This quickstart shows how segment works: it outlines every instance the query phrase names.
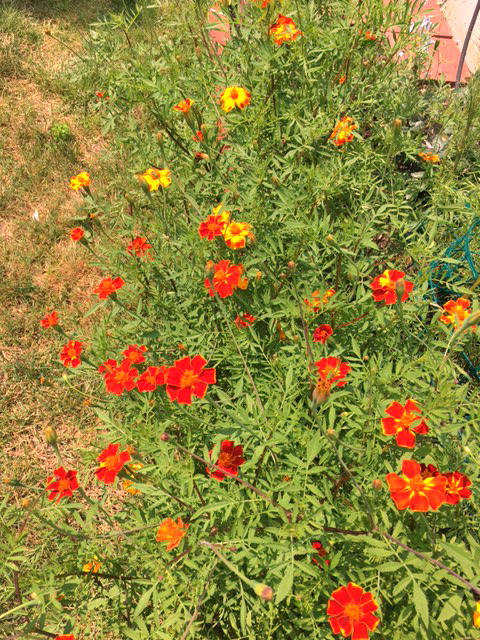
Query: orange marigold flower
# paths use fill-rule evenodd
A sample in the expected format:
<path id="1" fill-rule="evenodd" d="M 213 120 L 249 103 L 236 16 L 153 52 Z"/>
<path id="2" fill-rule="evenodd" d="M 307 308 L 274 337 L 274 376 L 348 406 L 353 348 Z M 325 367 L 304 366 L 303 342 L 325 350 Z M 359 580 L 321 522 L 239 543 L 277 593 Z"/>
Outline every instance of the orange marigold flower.
<path id="1" fill-rule="evenodd" d="M 204 369 L 207 362 L 202 356 L 197 355 L 193 358 L 187 357 L 177 360 L 173 366 L 167 369 L 166 374 L 166 391 L 169 398 L 172 402 L 176 400 L 179 404 L 192 404 L 192 395 L 202 399 L 205 395 L 209 384 L 216 384 L 216 374 L 215 369 Z"/>
<path id="2" fill-rule="evenodd" d="M 318 343 L 325 344 L 329 337 L 333 336 L 333 331 L 332 327 L 328 324 L 322 324 L 314 330 L 313 335 L 313 342 Z"/>
<path id="3" fill-rule="evenodd" d="M 105 299 L 111 295 L 124 286 L 125 282 L 121 277 L 114 278 L 108 277 L 101 281 L 93 293 L 98 295 L 99 299 Z"/>
<path id="4" fill-rule="evenodd" d="M 365 37 L 367 40 L 374 41 L 377 39 L 377 36 L 370 32 L 371 31 L 366 31 L 365 33 Z"/>
<path id="5" fill-rule="evenodd" d="M 229 248 L 234 249 L 244 248 L 246 245 L 247 236 L 250 240 L 254 240 L 254 235 L 251 231 L 251 225 L 244 222 L 231 222 L 224 230 L 223 235 L 226 243 Z"/>
<path id="6" fill-rule="evenodd" d="M 62 635 L 58 636 L 53 640 L 75 640 L 75 638 L 73 634 L 69 634 L 67 635 Z"/>
<path id="7" fill-rule="evenodd" d="M 134 479 L 127 479 L 123 480 L 122 484 L 122 488 L 132 495 L 136 495 L 141 494 L 141 490 L 132 487 L 135 481 L 136 472 L 144 467 L 143 463 L 137 462 L 125 466 L 125 471 Z"/>
<path id="8" fill-rule="evenodd" d="M 213 298 L 215 290 L 220 298 L 230 297 L 236 288 L 246 289 L 248 284 L 248 280 L 242 277 L 244 269 L 243 264 L 237 265 L 230 264 L 230 260 L 222 260 L 213 266 L 213 279 L 206 278 L 204 282 L 205 287 L 209 290 L 209 295 Z"/>
<path id="9" fill-rule="evenodd" d="M 228 211 L 218 215 L 217 214 L 209 215 L 207 219 L 200 223 L 198 230 L 200 237 L 205 237 L 209 240 L 213 240 L 217 236 L 221 236 L 228 222 Z"/>
<path id="10" fill-rule="evenodd" d="M 194 103 L 194 101 L 190 99 L 186 99 L 181 101 L 173 107 L 173 110 L 187 114 L 190 110 L 192 106 Z"/>
<path id="11" fill-rule="evenodd" d="M 480 627 L 480 602 L 477 602 L 476 604 L 476 608 L 473 614 L 473 625 L 476 627 Z"/>
<path id="12" fill-rule="evenodd" d="M 134 254 L 138 257 L 149 257 L 149 251 L 152 247 L 152 245 L 148 243 L 146 237 L 140 237 L 136 236 L 128 245 L 126 250 L 132 255 Z"/>
<path id="13" fill-rule="evenodd" d="M 75 176 L 71 177 L 70 182 L 70 189 L 77 191 L 83 188 L 89 187 L 90 183 L 91 184 L 89 172 L 81 172 Z"/>
<path id="14" fill-rule="evenodd" d="M 54 475 L 47 478 L 46 490 L 51 492 L 47 499 L 50 501 L 54 501 L 58 502 L 63 498 L 72 496 L 74 490 L 78 489 L 79 485 L 76 477 L 77 472 L 72 470 L 67 471 L 62 467 L 54 470 Z"/>
<path id="15" fill-rule="evenodd" d="M 345 82 L 347 78 L 343 75 L 344 76 L 340 76 L 338 80 L 338 84 L 343 85 Z"/>
<path id="16" fill-rule="evenodd" d="M 345 116 L 337 123 L 332 132 L 329 138 L 336 146 L 343 146 L 344 144 L 353 140 L 353 131 L 359 128 L 353 124 L 353 118 Z"/>
<path id="17" fill-rule="evenodd" d="M 81 240 L 84 236 L 84 230 L 80 227 L 79 227 L 72 229 L 70 232 L 70 237 L 73 242 L 77 242 Z"/>
<path id="18" fill-rule="evenodd" d="M 446 498 L 445 493 L 446 477 L 442 475 L 432 476 L 426 476 L 422 475 L 422 469 L 419 463 L 413 460 L 404 460 L 402 463 L 402 476 L 392 473 L 387 474 L 386 478 L 392 499 L 399 510 L 403 510 L 408 508 L 413 511 L 424 512 L 431 510 L 435 511 L 445 502 Z"/>
<path id="19" fill-rule="evenodd" d="M 98 480 L 103 482 L 106 484 L 112 484 L 125 463 L 130 461 L 131 457 L 128 451 L 119 452 L 120 444 L 111 444 L 96 458 L 100 463 L 100 467 L 94 472 Z"/>
<path id="20" fill-rule="evenodd" d="M 425 434 L 429 432 L 429 428 L 422 418 L 420 409 L 413 400 L 408 399 L 404 407 L 398 402 L 393 402 L 385 411 L 390 417 L 382 419 L 382 430 L 385 435 L 396 435 L 396 444 L 401 447 L 413 449 L 416 442 L 416 438 L 415 434 Z M 412 425 L 416 422 L 420 422 L 415 426 Z"/>
<path id="21" fill-rule="evenodd" d="M 54 311 L 50 313 L 45 315 L 41 320 L 41 326 L 44 328 L 49 328 L 58 325 L 59 323 L 58 312 Z"/>
<path id="22" fill-rule="evenodd" d="M 242 329 L 252 325 L 255 322 L 256 318 L 252 315 L 246 312 L 241 315 L 237 315 L 234 322 L 235 322 L 236 327 L 241 330 Z"/>
<path id="23" fill-rule="evenodd" d="M 398 298 L 398 294 L 402 293 L 401 302 L 405 302 L 408 298 L 414 286 L 412 282 L 404 280 L 405 272 L 396 270 L 387 270 L 381 275 L 376 277 L 370 285 L 373 297 L 375 301 L 384 301 L 386 305 L 391 305 L 397 303 Z"/>
<path id="24" fill-rule="evenodd" d="M 244 464 L 245 461 L 243 457 L 243 445 L 235 445 L 233 441 L 225 440 L 221 444 L 219 456 L 216 463 L 221 469 L 206 467 L 206 472 L 212 477 L 221 482 L 226 476 L 238 476 L 238 467 Z M 209 454 L 212 455 L 212 449 Z"/>
<path id="25" fill-rule="evenodd" d="M 176 523 L 172 518 L 168 518 L 161 523 L 156 536 L 156 540 L 159 542 L 167 542 L 166 550 L 169 551 L 178 546 L 182 538 L 185 536 L 190 525 L 184 523 L 179 516 Z"/>
<path id="26" fill-rule="evenodd" d="M 145 358 L 143 354 L 149 349 L 144 345 L 140 346 L 136 344 L 130 345 L 127 349 L 122 352 L 122 355 L 133 364 L 140 364 L 145 362 Z"/>
<path id="27" fill-rule="evenodd" d="M 304 34 L 297 28 L 295 23 L 292 19 L 280 14 L 277 19 L 277 20 L 270 28 L 270 34 L 273 38 L 274 42 L 279 46 L 286 42 L 294 42 L 298 37 Z"/>
<path id="28" fill-rule="evenodd" d="M 223 111 L 229 112 L 236 107 L 242 110 L 250 104 L 251 97 L 251 93 L 243 87 L 236 86 L 232 86 L 225 89 L 220 96 L 220 104 Z"/>
<path id="29" fill-rule="evenodd" d="M 441 161 L 439 155 L 432 152 L 419 152 L 418 154 L 420 158 L 424 160 L 426 162 L 432 164 L 439 164 Z"/>
<path id="30" fill-rule="evenodd" d="M 83 571 L 85 572 L 94 573 L 98 573 L 99 569 L 101 568 L 101 564 L 98 560 L 97 556 L 94 555 L 92 560 L 89 562 L 83 565 Z"/>
<path id="31" fill-rule="evenodd" d="M 138 378 L 136 385 L 139 392 L 149 392 L 154 391 L 157 387 L 165 384 L 166 380 L 166 372 L 167 368 L 164 366 L 159 367 L 153 366 L 149 366 L 145 372 Z"/>
<path id="32" fill-rule="evenodd" d="M 320 558 L 324 558 L 327 554 L 327 552 L 320 541 L 312 541 L 311 545 L 313 549 L 315 549 Z M 321 565 L 318 559 L 314 557 L 312 557 L 311 561 L 312 563 L 318 565 L 316 566 L 321 566 Z M 330 565 L 330 560 L 328 559 L 323 560 L 323 561 L 326 565 Z"/>
<path id="33" fill-rule="evenodd" d="M 335 289 L 328 289 L 322 297 L 320 297 L 320 292 L 318 289 L 311 294 L 311 298 L 305 298 L 303 302 L 315 312 L 318 312 L 322 307 L 322 305 L 327 305 L 328 301 L 335 293 Z"/>
<path id="34" fill-rule="evenodd" d="M 147 184 L 149 191 L 157 191 L 161 187 L 166 188 L 170 185 L 172 181 L 171 176 L 171 172 L 168 168 L 161 169 L 149 168 L 141 175 L 141 179 Z"/>
<path id="35" fill-rule="evenodd" d="M 455 300 L 449 300 L 442 306 L 445 314 L 440 317 L 440 321 L 446 324 L 452 324 L 456 330 L 461 326 L 467 317 L 471 314 L 470 308 L 470 300 L 461 297 Z"/>
<path id="36" fill-rule="evenodd" d="M 329 357 L 327 358 L 323 358 L 316 362 L 315 363 L 319 377 L 316 390 L 320 392 L 322 391 L 328 394 L 332 386 L 342 387 L 347 384 L 345 378 L 351 370 L 351 367 L 346 363 L 335 357 Z"/>
<path id="37" fill-rule="evenodd" d="M 447 480 L 445 488 L 446 503 L 452 505 L 456 504 L 460 501 L 469 499 L 473 492 L 468 488 L 473 484 L 467 476 L 457 471 L 455 472 L 448 472 L 443 474 Z"/>
<path id="38" fill-rule="evenodd" d="M 71 340 L 61 349 L 60 358 L 65 366 L 75 368 L 79 366 L 81 361 L 80 357 L 83 347 L 82 342 Z"/>
<path id="39" fill-rule="evenodd" d="M 130 391 L 136 386 L 136 379 L 139 373 L 137 369 L 131 367 L 132 362 L 128 359 L 124 359 L 121 364 L 110 372 L 104 374 L 105 385 L 107 391 L 116 395 L 121 395 L 125 390 Z"/>
<path id="40" fill-rule="evenodd" d="M 362 587 L 354 583 L 350 582 L 347 586 L 343 586 L 339 588 L 332 593 L 328 602 L 327 609 L 328 620 L 333 633 L 340 634 L 345 638 L 350 636 L 352 640 L 368 640 L 370 632 L 374 631 L 380 622 L 379 618 L 372 613 L 378 610 L 378 606 L 373 597 L 373 594 L 365 591 Z"/>

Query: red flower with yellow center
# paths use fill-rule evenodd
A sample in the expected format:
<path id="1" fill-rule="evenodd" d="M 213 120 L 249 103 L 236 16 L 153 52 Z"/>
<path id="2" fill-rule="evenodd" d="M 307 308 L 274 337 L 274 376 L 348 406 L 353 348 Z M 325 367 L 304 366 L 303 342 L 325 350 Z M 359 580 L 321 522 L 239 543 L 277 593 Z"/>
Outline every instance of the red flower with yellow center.
<path id="1" fill-rule="evenodd" d="M 359 128 L 353 124 L 353 118 L 345 116 L 337 123 L 332 132 L 329 138 L 336 146 L 343 146 L 344 144 L 353 140 L 353 131 Z"/>
<path id="2" fill-rule="evenodd" d="M 332 288 L 328 289 L 322 297 L 320 297 L 320 292 L 321 291 L 317 290 L 312 293 L 310 298 L 305 298 L 304 303 L 315 312 L 318 312 L 323 306 L 327 304 L 330 298 L 335 294 L 335 290 Z"/>
<path id="3" fill-rule="evenodd" d="M 469 478 L 461 473 L 457 471 L 455 472 L 448 472 L 443 474 L 447 480 L 445 488 L 446 503 L 452 505 L 456 504 L 462 500 L 470 499 L 472 492 L 469 488 L 472 484 Z"/>
<path id="4" fill-rule="evenodd" d="M 342 387 L 347 384 L 345 378 L 351 370 L 350 366 L 346 363 L 342 362 L 339 358 L 331 357 L 323 358 L 315 363 L 319 377 L 317 381 L 316 386 L 313 392 L 313 399 L 315 403 L 320 404 L 324 403 L 327 399 L 330 393 L 332 386 Z"/>
<path id="5" fill-rule="evenodd" d="M 242 277 L 244 269 L 243 264 L 237 265 L 231 264 L 229 260 L 222 260 L 213 266 L 213 278 L 206 278 L 204 282 L 205 287 L 209 290 L 209 294 L 212 298 L 215 294 L 214 291 L 222 298 L 231 296 L 236 288 L 246 289 L 248 284 L 248 280 Z"/>
<path id="6" fill-rule="evenodd" d="M 103 374 L 113 373 L 114 369 L 118 367 L 118 364 L 116 360 L 110 359 L 103 363 L 98 367 L 98 371 Z"/>
<path id="7" fill-rule="evenodd" d="M 194 103 L 194 101 L 190 99 L 186 99 L 182 101 L 181 101 L 173 107 L 173 110 L 187 114 L 190 110 L 192 106 Z"/>
<path id="8" fill-rule="evenodd" d="M 70 634 L 66 635 L 57 636 L 54 640 L 75 640 L 75 639 L 74 635 Z"/>
<path id="9" fill-rule="evenodd" d="M 328 602 L 327 609 L 328 620 L 331 628 L 334 634 L 341 634 L 345 638 L 350 636 L 352 640 L 369 640 L 369 633 L 374 631 L 381 620 L 372 614 L 378 610 L 378 606 L 373 597 L 372 593 L 366 591 L 360 586 L 350 582 L 347 586 L 343 586 L 339 588 L 332 593 Z"/>
<path id="10" fill-rule="evenodd" d="M 67 471 L 62 467 L 54 470 L 54 475 L 47 478 L 46 490 L 51 492 L 47 499 L 50 501 L 54 501 L 58 502 L 63 498 L 72 496 L 73 491 L 79 488 L 79 485 L 76 477 L 77 472 L 72 470 Z"/>
<path id="11" fill-rule="evenodd" d="M 79 366 L 81 361 L 80 357 L 83 347 L 82 342 L 71 340 L 61 349 L 60 358 L 65 366 L 75 368 Z"/>
<path id="12" fill-rule="evenodd" d="M 58 312 L 54 311 L 49 314 L 46 314 L 41 320 L 41 326 L 44 328 L 49 328 L 58 325 L 59 323 Z"/>
<path id="13" fill-rule="evenodd" d="M 78 227 L 73 229 L 70 232 L 70 237 L 73 242 L 77 242 L 81 240 L 84 236 L 84 231 L 82 228 Z"/>
<path id="14" fill-rule="evenodd" d="M 149 366 L 145 372 L 138 379 L 136 384 L 139 392 L 150 392 L 155 390 L 159 386 L 165 384 L 166 380 L 166 372 L 167 368 L 164 366 L 159 367 L 153 366 Z"/>
<path id="15" fill-rule="evenodd" d="M 146 361 L 145 360 L 144 353 L 149 349 L 144 345 L 140 346 L 136 344 L 130 345 L 127 349 L 122 352 L 122 355 L 133 364 L 140 364 Z"/>
<path id="16" fill-rule="evenodd" d="M 119 366 L 115 368 L 109 373 L 105 373 L 104 378 L 107 391 L 116 395 L 121 395 L 124 390 L 130 391 L 134 388 L 136 384 L 135 380 L 139 373 L 137 369 L 131 367 L 131 361 L 125 358 Z"/>
<path id="17" fill-rule="evenodd" d="M 440 317 L 440 321 L 447 325 L 452 324 L 456 330 L 461 326 L 467 317 L 471 314 L 470 308 L 470 300 L 462 298 L 459 298 L 455 300 L 450 300 L 443 305 L 443 309 L 445 314 Z"/>
<path id="18" fill-rule="evenodd" d="M 207 219 L 200 223 L 198 231 L 201 238 L 205 237 L 209 240 L 213 240 L 217 236 L 221 236 L 228 222 L 229 214 L 228 212 L 223 212 L 225 213 L 209 215 Z"/>
<path id="19" fill-rule="evenodd" d="M 220 96 L 220 106 L 224 112 L 229 112 L 236 107 L 242 110 L 250 104 L 251 97 L 251 93 L 243 87 L 236 86 L 232 86 L 225 89 Z"/>
<path id="20" fill-rule="evenodd" d="M 176 523 L 172 518 L 168 518 L 161 523 L 156 536 L 156 540 L 159 542 L 167 542 L 166 551 L 170 551 L 179 545 L 181 539 L 185 536 L 190 525 L 184 523 L 179 516 Z"/>
<path id="21" fill-rule="evenodd" d="M 91 182 L 89 173 L 85 172 L 81 172 L 75 176 L 70 179 L 70 189 L 77 191 L 83 188 L 88 188 Z"/>
<path id="22" fill-rule="evenodd" d="M 120 444 L 110 444 L 105 450 L 101 452 L 97 459 L 100 463 L 100 467 L 94 472 L 98 480 L 103 482 L 106 484 L 113 484 L 116 477 L 121 470 L 125 463 L 130 461 L 131 459 L 130 453 L 126 450 L 122 452 L 119 452 Z"/>
<path id="23" fill-rule="evenodd" d="M 246 247 L 246 242 L 247 236 L 250 240 L 254 240 L 254 235 L 251 231 L 252 228 L 250 224 L 243 222 L 232 222 L 223 230 L 223 236 L 228 247 L 232 249 L 238 249 Z"/>
<path id="24" fill-rule="evenodd" d="M 169 398 L 172 402 L 176 400 L 179 404 L 191 404 L 192 400 L 192 395 L 202 399 L 205 395 L 209 384 L 216 384 L 216 374 L 215 369 L 205 369 L 207 362 L 202 356 L 198 355 L 192 358 L 186 357 L 176 361 L 174 366 L 167 369 L 166 374 L 166 391 Z"/>
<path id="25" fill-rule="evenodd" d="M 128 253 L 132 255 L 134 254 L 138 257 L 150 257 L 149 251 L 152 247 L 152 245 L 148 243 L 146 237 L 141 237 L 137 236 L 128 244 L 127 249 Z"/>
<path id="26" fill-rule="evenodd" d="M 120 276 L 114 279 L 108 277 L 101 281 L 93 293 L 98 295 L 99 299 L 106 299 L 111 295 L 124 286 L 125 282 Z"/>
<path id="27" fill-rule="evenodd" d="M 241 315 L 237 315 L 234 322 L 235 322 L 236 327 L 240 330 L 247 327 L 252 325 L 255 322 L 256 318 L 252 315 L 246 312 Z"/>
<path id="28" fill-rule="evenodd" d="M 304 35 L 297 27 L 295 23 L 292 19 L 280 14 L 277 19 L 277 20 L 270 28 L 270 34 L 273 38 L 274 42 L 279 46 L 285 43 L 296 41 L 297 37 Z"/>
<path id="29" fill-rule="evenodd" d="M 313 335 L 313 342 L 318 343 L 325 344 L 329 337 L 333 336 L 333 330 L 331 326 L 327 324 L 322 324 L 314 330 Z"/>
<path id="30" fill-rule="evenodd" d="M 221 469 L 206 467 L 206 472 L 218 481 L 222 481 L 227 476 L 238 476 L 238 467 L 244 464 L 245 461 L 243 457 L 243 445 L 235 445 L 233 441 L 225 440 L 221 444 L 219 456 L 216 463 Z M 210 455 L 213 453 L 210 450 Z"/>
<path id="31" fill-rule="evenodd" d="M 169 187 L 172 181 L 171 176 L 171 172 L 168 168 L 160 169 L 150 168 L 145 171 L 140 177 L 147 186 L 149 191 L 157 191 L 161 187 L 165 188 Z"/>
<path id="32" fill-rule="evenodd" d="M 311 544 L 312 548 L 315 549 L 320 558 L 324 558 L 327 554 L 328 553 L 324 547 L 323 546 L 321 542 L 317 541 L 313 541 Z M 313 557 L 311 559 L 312 563 L 318 565 L 316 566 L 321 566 L 320 562 L 317 558 Z M 323 560 L 323 561 L 326 565 L 330 565 L 330 560 L 328 559 Z"/>
<path id="33" fill-rule="evenodd" d="M 422 475 L 422 469 L 419 463 L 413 460 L 404 460 L 402 463 L 402 477 L 394 473 L 387 474 L 386 478 L 392 499 L 399 510 L 403 510 L 408 508 L 413 511 L 422 512 L 426 512 L 430 510 L 436 511 L 446 500 L 445 491 L 446 477 L 442 475 L 433 476 L 426 476 Z"/>
<path id="34" fill-rule="evenodd" d="M 414 286 L 412 282 L 404 280 L 405 274 L 403 271 L 395 270 L 386 270 L 384 273 L 374 279 L 370 285 L 373 297 L 375 301 L 384 301 L 386 305 L 391 305 L 397 303 L 398 297 L 401 293 L 401 302 L 405 302 L 408 298 Z"/>
<path id="35" fill-rule="evenodd" d="M 416 438 L 415 434 L 425 434 L 429 432 L 429 428 L 420 415 L 421 411 L 414 401 L 409 399 L 403 407 L 399 402 L 393 402 L 385 411 L 390 417 L 382 419 L 382 430 L 385 435 L 396 435 L 396 444 L 401 447 L 413 449 L 416 442 Z M 412 425 L 419 421 L 421 422 L 415 426 Z"/>

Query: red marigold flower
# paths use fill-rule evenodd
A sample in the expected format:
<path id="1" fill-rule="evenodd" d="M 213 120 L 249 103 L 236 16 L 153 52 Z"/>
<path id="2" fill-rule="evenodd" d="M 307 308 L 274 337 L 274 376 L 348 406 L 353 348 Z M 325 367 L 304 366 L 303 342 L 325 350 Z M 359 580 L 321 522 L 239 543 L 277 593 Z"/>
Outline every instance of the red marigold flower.
<path id="1" fill-rule="evenodd" d="M 127 245 L 127 250 L 132 256 L 135 252 L 136 257 L 149 257 L 149 251 L 152 247 L 152 245 L 148 243 L 146 237 L 142 237 L 137 236 Z"/>
<path id="2" fill-rule="evenodd" d="M 412 282 L 404 280 L 405 272 L 396 270 L 386 270 L 383 274 L 374 278 L 371 284 L 372 294 L 375 301 L 384 301 L 386 305 L 396 304 L 398 298 L 398 294 L 402 293 L 401 302 L 405 302 L 408 298 L 414 286 Z"/>
<path id="3" fill-rule="evenodd" d="M 342 387 L 347 383 L 344 379 L 352 369 L 348 364 L 343 362 L 339 358 L 331 357 L 323 358 L 315 363 L 319 376 L 313 394 L 313 399 L 315 403 L 320 404 L 324 403 L 329 396 L 332 386 Z"/>
<path id="4" fill-rule="evenodd" d="M 115 370 L 114 369 L 118 367 L 118 364 L 116 360 L 110 359 L 101 364 L 97 369 L 100 373 L 105 374 L 111 373 Z"/>
<path id="5" fill-rule="evenodd" d="M 58 636 L 53 640 L 75 640 L 75 638 L 73 634 L 69 634 L 67 635 L 62 635 Z"/>
<path id="6" fill-rule="evenodd" d="M 176 400 L 179 404 L 191 404 L 193 395 L 199 398 L 203 398 L 206 393 L 208 385 L 216 383 L 216 374 L 215 369 L 204 369 L 207 362 L 202 356 L 198 355 L 192 358 L 188 357 L 177 360 L 173 366 L 167 369 L 166 374 L 166 391 L 169 398 L 172 402 Z"/>
<path id="7" fill-rule="evenodd" d="M 243 222 L 232 222 L 223 230 L 223 236 L 228 247 L 232 249 L 238 249 L 246 247 L 246 242 L 247 236 L 250 240 L 254 240 L 254 235 L 251 231 L 252 226 L 250 224 Z"/>
<path id="8" fill-rule="evenodd" d="M 277 20 L 270 28 L 269 32 L 275 43 L 279 46 L 285 43 L 296 41 L 297 37 L 304 35 L 297 27 L 295 23 L 292 19 L 280 14 L 277 19 Z"/>
<path id="9" fill-rule="evenodd" d="M 45 328 L 49 328 L 58 325 L 59 323 L 58 312 L 54 311 L 50 313 L 45 315 L 41 320 L 41 326 Z"/>
<path id="10" fill-rule="evenodd" d="M 243 445 L 235 445 L 233 441 L 225 440 L 221 444 L 219 456 L 216 463 L 221 469 L 206 467 L 206 472 L 218 481 L 222 481 L 227 476 L 238 476 L 238 467 L 244 464 L 245 461 L 243 457 Z M 209 454 L 212 455 L 212 449 Z"/>
<path id="11" fill-rule="evenodd" d="M 256 318 L 252 315 L 246 312 L 241 315 L 237 315 L 235 319 L 235 323 L 236 327 L 240 330 L 247 327 L 252 325 L 255 322 Z"/>
<path id="12" fill-rule="evenodd" d="M 402 463 L 402 476 L 392 473 L 387 474 L 386 479 L 390 491 L 391 497 L 400 511 L 408 508 L 414 511 L 425 512 L 431 510 L 435 511 L 446 501 L 445 491 L 445 487 L 447 480 L 445 476 L 441 475 L 424 477 L 419 463 L 413 460 L 404 460 Z"/>
<path id="13" fill-rule="evenodd" d="M 51 492 L 47 499 L 50 501 L 54 501 L 58 502 L 63 498 L 72 496 L 73 491 L 79 488 L 79 485 L 76 477 L 77 472 L 72 470 L 67 471 L 62 467 L 54 470 L 54 475 L 47 478 L 46 490 Z"/>
<path id="14" fill-rule="evenodd" d="M 84 230 L 80 227 L 76 227 L 70 231 L 70 237 L 72 241 L 77 242 L 81 240 L 84 236 Z"/>
<path id="15" fill-rule="evenodd" d="M 149 349 L 144 345 L 140 346 L 136 344 L 130 345 L 127 349 L 122 352 L 122 355 L 133 364 L 140 364 L 145 362 L 145 358 L 143 354 Z"/>
<path id="16" fill-rule="evenodd" d="M 123 287 L 125 283 L 123 279 L 120 277 L 113 279 L 109 277 L 101 281 L 93 293 L 97 294 L 100 299 L 105 299 L 116 292 L 118 290 Z"/>
<path id="17" fill-rule="evenodd" d="M 213 240 L 217 236 L 221 236 L 228 222 L 228 212 L 217 215 L 213 214 L 208 216 L 206 220 L 200 223 L 198 231 L 201 238 L 205 237 L 209 240 Z M 227 213 L 227 216 L 224 214 Z"/>
<path id="18" fill-rule="evenodd" d="M 425 465 L 424 463 L 420 463 L 420 474 L 423 478 L 434 477 L 439 476 L 437 475 L 442 475 L 440 472 L 437 467 L 436 467 L 432 464 Z"/>
<path id="19" fill-rule="evenodd" d="M 79 357 L 82 351 L 83 347 L 82 342 L 71 340 L 61 349 L 60 358 L 65 366 L 75 368 L 79 366 L 81 361 Z"/>
<path id="20" fill-rule="evenodd" d="M 329 138 L 336 146 L 343 146 L 344 144 L 353 140 L 353 131 L 359 128 L 353 124 L 353 118 L 345 116 L 337 123 L 332 132 Z"/>
<path id="21" fill-rule="evenodd" d="M 199 129 L 193 137 L 192 135 L 192 140 L 196 142 L 200 142 L 204 140 L 204 135 L 202 131 L 200 130 Z"/>
<path id="22" fill-rule="evenodd" d="M 322 324 L 314 330 L 313 335 L 313 342 L 318 342 L 322 344 L 325 344 L 329 337 L 333 335 L 333 330 L 331 326 L 327 324 Z"/>
<path id="23" fill-rule="evenodd" d="M 159 542 L 167 542 L 166 550 L 169 551 L 178 546 L 182 538 L 185 536 L 190 525 L 184 523 L 179 516 L 176 523 L 172 518 L 168 518 L 161 523 L 156 536 L 156 540 Z"/>
<path id="24" fill-rule="evenodd" d="M 369 640 L 369 632 L 373 632 L 380 622 L 379 618 L 373 615 L 373 612 L 378 610 L 378 606 L 373 597 L 372 593 L 366 591 L 360 586 L 350 582 L 347 586 L 343 586 L 339 588 L 332 593 L 328 602 L 327 609 L 328 620 L 334 634 L 341 634 L 345 638 L 350 636 L 352 640 Z"/>
<path id="25" fill-rule="evenodd" d="M 143 392 L 148 392 L 153 391 L 158 387 L 166 383 L 166 373 L 167 369 L 165 366 L 159 367 L 153 366 L 149 366 L 147 370 L 140 376 L 136 383 L 138 391 Z"/>
<path id="26" fill-rule="evenodd" d="M 458 503 L 461 500 L 465 500 L 471 498 L 472 492 L 469 488 L 472 484 L 469 478 L 460 472 L 456 471 L 457 472 L 448 472 L 443 474 L 447 480 L 445 488 L 446 503 L 453 505 Z"/>
<path id="27" fill-rule="evenodd" d="M 469 309 L 470 305 L 470 300 L 463 298 L 459 298 L 455 300 L 450 300 L 443 305 L 443 309 L 446 313 L 440 317 L 440 321 L 446 324 L 452 324 L 456 330 L 462 325 L 465 320 L 471 313 Z"/>
<path id="28" fill-rule="evenodd" d="M 335 290 L 332 288 L 326 291 L 324 295 L 320 298 L 320 292 L 321 291 L 317 290 L 312 293 L 310 298 L 305 298 L 303 302 L 315 312 L 318 312 L 322 307 L 322 305 L 326 305 L 331 297 L 335 294 Z"/>
<path id="29" fill-rule="evenodd" d="M 132 362 L 128 359 L 124 359 L 118 367 L 114 368 L 111 372 L 104 375 L 104 378 L 107 391 L 116 395 L 121 395 L 124 390 L 131 391 L 135 386 L 135 379 L 139 373 L 137 369 L 131 367 Z"/>
<path id="30" fill-rule="evenodd" d="M 347 78 L 344 75 L 340 77 L 339 76 L 338 83 L 341 85 L 343 85 L 345 82 Z"/>
<path id="31" fill-rule="evenodd" d="M 320 541 L 312 541 L 311 545 L 313 549 L 315 549 L 318 555 L 322 558 L 324 558 L 327 554 L 327 552 Z M 311 561 L 318 566 L 321 566 L 321 564 L 317 558 L 313 557 L 312 557 Z M 328 559 L 323 560 L 323 561 L 326 565 L 330 565 L 330 560 Z"/>
<path id="32" fill-rule="evenodd" d="M 382 430 L 385 435 L 396 435 L 396 444 L 401 447 L 413 449 L 416 442 L 416 433 L 421 434 L 425 434 L 429 432 L 429 428 L 420 415 L 421 411 L 414 401 L 409 399 L 403 407 L 399 402 L 393 402 L 385 411 L 390 417 L 382 419 Z M 415 426 L 412 425 L 420 420 L 420 423 Z"/>
<path id="33" fill-rule="evenodd" d="M 173 110 L 187 114 L 190 110 L 192 106 L 194 103 L 194 101 L 190 99 L 186 99 L 181 101 L 173 107 Z"/>
<path id="34" fill-rule="evenodd" d="M 100 463 L 100 467 L 94 472 L 98 480 L 103 482 L 106 484 L 113 484 L 116 477 L 126 462 L 128 462 L 132 459 L 128 451 L 119 452 L 120 444 L 110 444 L 105 450 L 101 452 L 97 459 Z"/>
<path id="35" fill-rule="evenodd" d="M 243 264 L 237 265 L 231 264 L 229 260 L 222 260 L 213 266 L 213 279 L 206 278 L 204 282 L 205 286 L 209 291 L 209 295 L 213 298 L 215 289 L 220 298 L 230 297 L 236 288 L 246 289 L 248 284 L 248 280 L 241 277 L 244 270 Z"/>

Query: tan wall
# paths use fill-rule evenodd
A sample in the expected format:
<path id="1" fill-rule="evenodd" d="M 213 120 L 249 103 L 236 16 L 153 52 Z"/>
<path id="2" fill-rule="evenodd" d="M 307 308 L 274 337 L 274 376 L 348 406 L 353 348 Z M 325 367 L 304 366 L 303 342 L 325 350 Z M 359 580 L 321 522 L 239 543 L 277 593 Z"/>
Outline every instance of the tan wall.
<path id="1" fill-rule="evenodd" d="M 454 37 L 460 49 L 462 48 L 466 34 L 469 25 L 477 2 L 477 0 L 444 0 L 442 10 L 452 31 Z M 479 15 L 471 38 L 466 57 L 466 62 L 471 72 L 477 70 L 480 66 L 480 15 Z"/>

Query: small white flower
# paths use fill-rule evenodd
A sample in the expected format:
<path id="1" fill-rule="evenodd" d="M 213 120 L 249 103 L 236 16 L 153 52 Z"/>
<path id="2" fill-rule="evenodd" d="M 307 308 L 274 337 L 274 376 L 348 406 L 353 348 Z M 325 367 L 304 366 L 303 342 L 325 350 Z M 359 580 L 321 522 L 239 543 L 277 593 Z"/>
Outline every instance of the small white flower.
<path id="1" fill-rule="evenodd" d="M 32 216 L 32 217 L 36 222 L 40 222 L 40 218 L 39 213 L 37 209 L 36 208 Z"/>

